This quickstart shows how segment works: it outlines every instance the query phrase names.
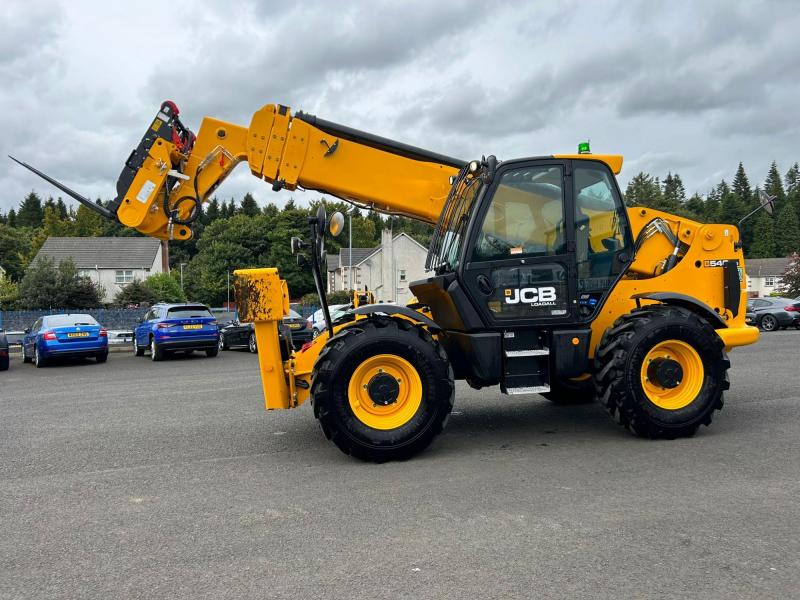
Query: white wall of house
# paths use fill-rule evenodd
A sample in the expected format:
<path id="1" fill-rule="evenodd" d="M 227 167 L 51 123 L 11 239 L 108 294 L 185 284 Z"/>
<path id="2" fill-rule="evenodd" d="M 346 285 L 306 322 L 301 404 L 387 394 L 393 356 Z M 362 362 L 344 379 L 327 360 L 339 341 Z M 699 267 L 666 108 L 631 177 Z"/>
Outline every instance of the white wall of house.
<path id="1" fill-rule="evenodd" d="M 777 291 L 780 287 L 782 278 L 777 276 L 751 277 L 748 274 L 747 279 L 747 288 L 748 296 L 755 297 L 766 297 Z"/>
<path id="2" fill-rule="evenodd" d="M 89 277 L 92 281 L 101 285 L 104 290 L 103 302 L 109 303 L 113 301 L 115 296 L 126 284 L 136 280 L 144 280 L 150 275 L 163 272 L 162 265 L 162 248 L 159 246 L 153 264 L 136 267 L 121 267 L 113 269 L 101 269 L 82 266 L 79 270 L 80 274 Z"/>
<path id="3" fill-rule="evenodd" d="M 384 230 L 382 234 L 381 245 L 376 251 L 351 268 L 341 266 L 328 274 L 328 291 L 335 291 L 366 287 L 374 292 L 377 301 L 405 303 L 411 300 L 413 295 L 408 286 L 411 281 L 426 277 L 424 266 L 428 250 L 405 234 L 396 235 L 393 240 L 390 230 Z M 341 251 L 346 254 L 346 248 Z"/>

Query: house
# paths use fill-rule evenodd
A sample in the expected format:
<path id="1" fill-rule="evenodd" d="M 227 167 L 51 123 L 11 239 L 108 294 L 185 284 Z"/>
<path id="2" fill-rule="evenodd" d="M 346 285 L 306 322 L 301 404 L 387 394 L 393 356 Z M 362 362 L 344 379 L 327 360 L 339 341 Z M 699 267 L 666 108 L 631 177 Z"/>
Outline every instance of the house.
<path id="1" fill-rule="evenodd" d="M 790 262 L 790 258 L 767 258 L 763 259 L 745 259 L 745 268 L 747 279 L 747 287 L 748 297 L 764 297 L 778 291 L 782 280 L 782 276 L 785 272 Z"/>
<path id="2" fill-rule="evenodd" d="M 43 257 L 49 257 L 57 264 L 70 257 L 76 265 L 81 275 L 86 276 L 103 287 L 104 291 L 103 302 L 112 302 L 116 294 L 127 284 L 137 279 L 142 280 L 150 275 L 168 271 L 168 257 L 162 248 L 162 243 L 156 239 L 144 237 L 49 237 L 34 258 L 34 262 Z"/>
<path id="3" fill-rule="evenodd" d="M 427 277 L 424 267 L 428 250 L 405 232 L 395 235 L 389 230 L 383 230 L 381 236 L 381 245 L 373 248 L 354 248 L 342 247 L 339 255 L 329 255 L 327 261 L 328 278 L 327 285 L 328 292 L 353 289 L 368 289 L 375 292 L 376 301 L 406 303 L 414 296 L 408 287 L 410 282 Z"/>

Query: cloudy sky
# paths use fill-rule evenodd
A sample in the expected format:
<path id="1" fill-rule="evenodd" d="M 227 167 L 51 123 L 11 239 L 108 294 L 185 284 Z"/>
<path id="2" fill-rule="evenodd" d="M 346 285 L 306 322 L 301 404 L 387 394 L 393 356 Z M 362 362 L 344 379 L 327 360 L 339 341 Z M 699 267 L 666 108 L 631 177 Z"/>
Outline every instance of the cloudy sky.
<path id="1" fill-rule="evenodd" d="M 772 159 L 784 170 L 800 158 L 800 10 L 796 2 L 555 2 L 514 2 L 426 1 L 391 2 L 377 1 L 233 2 L 206 1 L 134 2 L 4 0 L 0 5 L 0 123 L 1 127 L 0 210 L 7 211 L 33 188 L 47 196 L 55 191 L 4 156 L 13 153 L 91 197 L 113 198 L 116 176 L 163 99 L 175 100 L 186 124 L 196 130 L 204 114 L 247 125 L 253 112 L 265 103 L 281 103 L 341 123 L 464 159 L 491 153 L 504 158 L 575 151 L 578 142 L 590 138 L 593 151 L 625 154 L 622 184 L 641 169 L 661 176 L 669 170 L 682 174 L 688 192 L 704 192 L 723 177 L 729 180 L 741 159 L 754 183 L 762 180 Z M 285 200 L 241 167 L 218 192 L 223 198 L 251 191 L 261 203 Z M 314 196 L 296 193 L 300 201 Z"/>

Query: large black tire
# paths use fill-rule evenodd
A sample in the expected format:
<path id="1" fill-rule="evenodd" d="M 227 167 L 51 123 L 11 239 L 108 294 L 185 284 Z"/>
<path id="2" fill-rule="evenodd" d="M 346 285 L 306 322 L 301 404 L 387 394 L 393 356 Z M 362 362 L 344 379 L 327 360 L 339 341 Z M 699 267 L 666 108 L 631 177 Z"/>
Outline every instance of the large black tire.
<path id="1" fill-rule="evenodd" d="M 103 363 L 107 362 L 108 358 L 108 351 L 104 352 L 99 353 L 95 356 L 97 364 L 98 363 Z"/>
<path id="2" fill-rule="evenodd" d="M 311 394 L 315 414 L 324 432 L 344 453 L 364 460 L 378 462 L 407 459 L 427 447 L 442 430 L 452 409 L 454 396 L 453 372 L 445 352 L 426 330 L 405 320 L 377 317 L 358 321 L 343 330 L 327 342 L 316 362 L 313 370 Z M 419 407 L 408 421 L 395 429 L 379 429 L 368 426 L 355 415 L 350 405 L 348 390 L 351 378 L 359 365 L 374 356 L 387 354 L 399 357 L 411 364 L 420 378 L 422 392 Z"/>
<path id="3" fill-rule="evenodd" d="M 564 380 L 555 380 L 550 383 L 551 391 L 541 395 L 555 404 L 560 405 L 578 405 L 592 403 L 595 399 L 595 388 L 592 378 L 588 378 L 580 381 Z"/>
<path id="4" fill-rule="evenodd" d="M 640 437 L 669 439 L 692 436 L 700 425 L 710 425 L 714 411 L 723 407 L 723 391 L 729 388 L 727 373 L 730 363 L 724 350 L 724 343 L 708 323 L 687 309 L 665 305 L 651 305 L 621 316 L 604 334 L 596 351 L 594 380 L 598 401 L 619 423 Z M 690 404 L 678 409 L 664 409 L 650 400 L 644 390 L 641 372 L 647 354 L 655 345 L 670 340 L 677 340 L 691 346 L 702 361 L 702 386 Z"/>

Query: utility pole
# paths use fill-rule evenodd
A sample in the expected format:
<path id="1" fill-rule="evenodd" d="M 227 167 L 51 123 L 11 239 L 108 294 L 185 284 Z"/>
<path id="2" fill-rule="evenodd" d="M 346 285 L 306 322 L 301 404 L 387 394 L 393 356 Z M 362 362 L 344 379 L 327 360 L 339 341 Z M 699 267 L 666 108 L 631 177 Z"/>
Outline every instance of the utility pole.
<path id="1" fill-rule="evenodd" d="M 227 299 L 226 308 L 229 309 L 230 305 L 230 272 L 229 268 L 226 272 L 227 276 Z"/>
<path id="2" fill-rule="evenodd" d="M 179 265 L 180 271 L 180 285 L 183 292 L 184 289 L 183 268 L 187 263 L 184 263 L 182 261 Z"/>

